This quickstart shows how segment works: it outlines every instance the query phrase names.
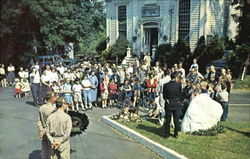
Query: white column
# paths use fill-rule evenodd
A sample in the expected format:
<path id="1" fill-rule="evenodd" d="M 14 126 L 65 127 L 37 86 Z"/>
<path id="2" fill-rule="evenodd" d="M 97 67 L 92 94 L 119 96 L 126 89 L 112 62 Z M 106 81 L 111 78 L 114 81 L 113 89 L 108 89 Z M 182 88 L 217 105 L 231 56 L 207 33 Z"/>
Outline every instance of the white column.
<path id="1" fill-rule="evenodd" d="M 131 57 L 131 49 L 128 45 L 127 50 L 127 56 L 125 57 Z"/>

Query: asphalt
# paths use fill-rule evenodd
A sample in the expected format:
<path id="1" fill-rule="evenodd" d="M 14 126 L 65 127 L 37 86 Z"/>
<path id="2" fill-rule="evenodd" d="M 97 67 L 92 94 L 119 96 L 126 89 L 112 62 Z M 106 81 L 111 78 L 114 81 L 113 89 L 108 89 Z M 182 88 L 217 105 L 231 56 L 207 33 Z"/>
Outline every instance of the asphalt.
<path id="1" fill-rule="evenodd" d="M 32 100 L 31 98 L 14 98 L 12 88 L 0 88 L 0 159 L 40 159 L 40 142 L 38 136 L 38 130 L 36 125 L 36 121 L 38 112 L 38 108 L 30 104 Z M 94 109 L 86 112 L 90 120 L 89 128 L 83 134 L 71 138 L 71 159 L 135 159 L 156 159 L 161 158 L 160 156 L 141 145 L 114 129 L 110 127 L 101 121 L 101 116 L 117 113 L 120 110 L 114 109 L 108 109 L 94 108 Z M 237 122 L 241 121 L 248 122 L 250 121 L 250 100 L 249 102 L 250 92 L 232 92 L 230 99 L 229 115 L 228 120 L 230 121 Z"/>
<path id="2" fill-rule="evenodd" d="M 38 108 L 31 105 L 31 98 L 14 98 L 12 89 L 8 88 L 0 88 L 0 159 L 40 159 L 40 141 L 38 137 L 38 129 L 36 125 L 36 121 L 38 112 Z M 161 158 L 155 153 L 129 138 L 101 121 L 101 115 L 111 115 L 119 111 L 116 109 L 106 109 L 96 108 L 86 112 L 90 120 L 89 128 L 83 134 L 71 138 L 71 159 L 130 159 L 134 158 L 139 159 L 157 159 Z"/>

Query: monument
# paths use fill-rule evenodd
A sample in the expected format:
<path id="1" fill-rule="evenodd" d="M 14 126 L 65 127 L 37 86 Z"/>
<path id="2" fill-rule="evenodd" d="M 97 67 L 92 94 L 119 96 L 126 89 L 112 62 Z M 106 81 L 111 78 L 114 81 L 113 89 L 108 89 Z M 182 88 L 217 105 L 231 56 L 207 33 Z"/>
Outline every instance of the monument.
<path id="1" fill-rule="evenodd" d="M 127 54 L 123 61 L 122 60 L 122 65 L 123 67 L 127 67 L 129 63 L 134 63 L 136 61 L 134 57 L 132 57 L 131 53 L 131 49 L 129 45 L 127 48 Z"/>

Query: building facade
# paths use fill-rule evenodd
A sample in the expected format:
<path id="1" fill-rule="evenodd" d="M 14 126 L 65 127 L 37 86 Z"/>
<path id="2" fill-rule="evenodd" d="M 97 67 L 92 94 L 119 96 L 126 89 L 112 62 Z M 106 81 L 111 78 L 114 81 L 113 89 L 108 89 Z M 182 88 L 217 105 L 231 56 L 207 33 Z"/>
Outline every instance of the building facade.
<path id="1" fill-rule="evenodd" d="M 179 38 L 189 43 L 192 52 L 193 51 L 199 38 L 203 36 L 207 39 L 214 35 L 223 36 L 228 36 L 233 39 L 236 35 L 236 30 L 237 26 L 230 15 L 236 12 L 228 0 L 106 0 L 106 20 L 108 45 L 107 47 L 111 46 L 119 36 L 125 36 L 132 45 L 133 49 L 133 53 L 137 54 L 151 52 L 154 47 L 166 43 L 174 44 Z"/>

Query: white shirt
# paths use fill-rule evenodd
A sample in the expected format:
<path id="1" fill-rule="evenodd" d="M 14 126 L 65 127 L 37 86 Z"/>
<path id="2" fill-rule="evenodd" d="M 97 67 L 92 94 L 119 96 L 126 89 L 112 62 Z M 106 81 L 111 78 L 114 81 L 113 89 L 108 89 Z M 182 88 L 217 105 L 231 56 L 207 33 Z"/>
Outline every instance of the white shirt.
<path id="1" fill-rule="evenodd" d="M 65 70 L 63 66 L 59 67 L 57 67 L 57 70 L 61 73 L 59 74 L 63 74 Z"/>
<path id="2" fill-rule="evenodd" d="M 177 71 L 181 71 L 182 73 L 182 77 L 185 78 L 185 69 L 181 68 Z"/>
<path id="3" fill-rule="evenodd" d="M 21 79 L 24 79 L 25 73 L 23 70 L 22 72 L 20 71 L 19 70 L 18 74 Z"/>
<path id="4" fill-rule="evenodd" d="M 76 92 L 82 92 L 80 91 L 84 88 L 80 85 L 82 84 L 75 84 L 74 83 L 73 88 L 72 90 Z"/>
<path id="5" fill-rule="evenodd" d="M 66 72 L 63 74 L 64 79 L 66 79 L 70 78 L 70 74 Z"/>
<path id="6" fill-rule="evenodd" d="M 42 83 L 45 83 L 50 82 L 50 76 L 46 75 L 42 75 L 41 78 Z"/>
<path id="7" fill-rule="evenodd" d="M 58 82 L 58 76 L 57 72 L 51 72 L 50 78 L 50 82 L 55 82 L 53 81 Z"/>
<path id="8" fill-rule="evenodd" d="M 131 65 L 129 68 L 128 66 L 127 72 L 131 74 L 133 73 L 133 67 Z"/>
<path id="9" fill-rule="evenodd" d="M 14 66 L 8 66 L 7 68 L 8 72 L 12 72 L 15 71 L 15 70 Z"/>
<path id="10" fill-rule="evenodd" d="M 91 82 L 88 80 L 84 80 L 82 81 L 83 89 L 84 90 L 90 90 Z M 86 87 L 87 87 L 87 88 L 86 89 Z"/>
<path id="11" fill-rule="evenodd" d="M 33 83 L 40 83 L 40 76 L 39 71 L 34 71 L 36 72 L 32 72 L 30 75 L 31 78 L 33 78 Z"/>
<path id="12" fill-rule="evenodd" d="M 29 75 L 29 72 L 25 71 L 24 72 L 24 78 L 27 79 L 28 79 Z"/>

